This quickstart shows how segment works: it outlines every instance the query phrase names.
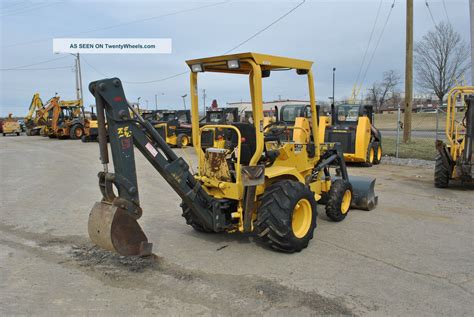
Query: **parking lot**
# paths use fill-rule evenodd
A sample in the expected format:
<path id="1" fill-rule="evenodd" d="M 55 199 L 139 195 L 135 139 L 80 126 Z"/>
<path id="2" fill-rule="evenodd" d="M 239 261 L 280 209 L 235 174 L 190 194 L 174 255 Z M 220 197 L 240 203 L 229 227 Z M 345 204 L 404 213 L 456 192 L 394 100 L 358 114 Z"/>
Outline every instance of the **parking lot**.
<path id="1" fill-rule="evenodd" d="M 371 212 L 355 210 L 341 223 L 329 222 L 321 206 L 315 236 L 307 249 L 295 254 L 283 254 L 268 250 L 255 243 L 253 236 L 238 234 L 204 234 L 193 231 L 182 218 L 179 198 L 145 159 L 137 153 L 138 179 L 143 216 L 139 221 L 154 246 L 155 257 L 129 259 L 96 249 L 89 241 L 87 233 L 87 218 L 92 205 L 101 198 L 96 175 L 101 168 L 97 143 L 51 139 L 40 137 L 0 137 L 1 182 L 0 237 L 0 314 L 122 314 L 206 314 L 295 315 L 318 314 L 443 315 L 472 315 L 474 289 L 473 190 L 460 188 L 434 189 L 432 168 L 381 164 L 372 168 L 350 167 L 349 174 L 376 177 L 379 206 Z M 192 162 L 195 158 L 193 148 L 188 148 L 185 154 Z"/>

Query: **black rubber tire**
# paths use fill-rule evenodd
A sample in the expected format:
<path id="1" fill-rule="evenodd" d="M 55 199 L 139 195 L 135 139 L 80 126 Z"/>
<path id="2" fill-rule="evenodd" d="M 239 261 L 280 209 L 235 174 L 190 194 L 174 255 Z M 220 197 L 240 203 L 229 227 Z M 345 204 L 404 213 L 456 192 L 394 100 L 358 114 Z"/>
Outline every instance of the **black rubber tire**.
<path id="1" fill-rule="evenodd" d="M 373 142 L 374 152 L 374 159 L 373 164 L 376 165 L 380 164 L 383 155 L 383 151 L 382 152 L 381 155 L 380 160 L 378 157 L 378 153 L 379 147 L 382 150 L 384 150 L 383 149 L 381 144 L 378 142 Z"/>
<path id="2" fill-rule="evenodd" d="M 2 133 L 5 138 L 6 134 L 7 133 Z"/>
<path id="3" fill-rule="evenodd" d="M 74 140 L 77 139 L 81 139 L 84 134 L 84 131 L 80 124 L 74 124 L 70 129 L 69 137 Z M 77 136 L 76 131 L 78 129 L 82 130 L 80 136 Z"/>
<path id="4" fill-rule="evenodd" d="M 307 247 L 309 242 L 312 238 L 317 225 L 317 204 L 314 198 L 314 194 L 305 184 L 295 181 L 285 180 L 276 183 L 267 188 L 260 199 L 260 203 L 255 224 L 255 228 L 257 235 L 263 243 L 273 249 L 280 251 L 289 253 L 298 252 Z M 292 227 L 292 217 L 294 208 L 301 199 L 305 199 L 309 201 L 312 209 L 312 215 L 310 227 L 304 237 L 299 238 L 294 235 Z"/>
<path id="5" fill-rule="evenodd" d="M 186 224 L 190 225 L 193 229 L 199 232 L 208 233 L 214 233 L 214 231 L 209 229 L 205 228 L 196 216 L 194 215 L 192 210 L 183 202 L 180 205 L 182 209 L 182 215 L 185 219 L 186 220 Z"/>
<path id="6" fill-rule="evenodd" d="M 373 164 L 374 163 L 370 161 L 370 150 L 373 149 L 373 144 L 371 143 L 370 142 L 367 149 L 366 158 L 366 163 L 365 161 L 364 166 L 369 167 L 371 167 Z"/>
<path id="7" fill-rule="evenodd" d="M 434 183 L 435 187 L 440 188 L 447 188 L 449 184 L 450 174 L 450 173 L 449 169 L 445 166 L 441 156 L 439 153 L 436 157 L 435 165 L 434 178 Z"/>
<path id="8" fill-rule="evenodd" d="M 20 136 L 20 133 L 18 132 L 15 134 L 18 136 Z"/>
<path id="9" fill-rule="evenodd" d="M 351 190 L 351 199 L 352 197 L 352 187 L 349 182 L 342 179 L 336 179 L 331 185 L 330 189 L 328 193 L 328 199 L 326 205 L 326 214 L 332 221 L 339 222 L 345 219 L 351 208 L 345 213 L 342 212 L 341 206 L 344 194 L 348 189 Z"/>
<path id="10" fill-rule="evenodd" d="M 187 138 L 188 140 L 188 144 L 185 146 L 189 146 L 190 144 L 190 139 L 188 135 L 184 134 L 180 134 L 177 136 L 177 140 L 176 145 L 178 148 L 182 148 L 183 146 L 182 147 L 182 142 L 183 138 Z"/>
<path id="11" fill-rule="evenodd" d="M 47 136 L 51 139 L 55 138 L 57 137 L 53 134 L 48 134 Z"/>

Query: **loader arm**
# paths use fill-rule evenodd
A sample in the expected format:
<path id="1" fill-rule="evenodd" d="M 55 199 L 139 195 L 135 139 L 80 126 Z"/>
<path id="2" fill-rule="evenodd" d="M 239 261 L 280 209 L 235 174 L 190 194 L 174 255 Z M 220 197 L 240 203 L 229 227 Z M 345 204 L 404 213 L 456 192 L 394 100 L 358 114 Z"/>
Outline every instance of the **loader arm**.
<path id="1" fill-rule="evenodd" d="M 148 121 L 144 120 L 138 112 L 129 105 L 124 94 L 121 82 L 117 77 L 93 82 L 88 86 L 96 101 L 101 160 L 105 170 L 99 173 L 99 182 L 103 197 L 102 201 L 94 206 L 89 219 L 89 233 L 93 242 L 104 248 L 126 255 L 143 255 L 151 253 L 151 247 L 136 221 L 142 215 L 139 197 L 134 152 L 134 146 L 138 149 L 160 174 L 208 229 L 215 231 L 223 231 L 226 227 L 224 215 L 221 214 L 220 201 L 212 198 L 208 195 L 190 172 L 188 164 L 182 158 L 177 156 L 164 140 Z M 106 121 L 115 173 L 109 173 L 107 166 L 109 162 L 108 155 L 106 127 Z M 117 187 L 118 197 L 112 191 L 113 186 Z M 128 233 L 126 226 L 131 226 L 135 228 Z M 104 225 L 108 220 L 109 224 L 104 231 Z M 135 114 L 133 119 L 130 114 L 130 109 Z"/>
<path id="2" fill-rule="evenodd" d="M 38 93 L 35 93 L 30 104 L 29 110 L 25 118 L 25 121 L 29 121 L 32 119 L 35 112 L 35 110 L 43 108 L 43 103 Z"/>

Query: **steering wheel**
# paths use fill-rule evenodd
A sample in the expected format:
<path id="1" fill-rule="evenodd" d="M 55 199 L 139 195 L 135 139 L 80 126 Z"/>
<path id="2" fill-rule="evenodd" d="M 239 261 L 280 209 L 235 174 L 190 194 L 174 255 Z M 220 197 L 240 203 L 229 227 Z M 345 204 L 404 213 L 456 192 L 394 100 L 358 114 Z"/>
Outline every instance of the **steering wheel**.
<path id="1" fill-rule="evenodd" d="M 275 136 L 279 136 L 284 133 L 284 131 L 288 130 L 288 126 L 287 122 L 283 121 L 278 121 L 271 123 L 264 127 L 264 131 L 268 129 L 270 130 L 267 133 L 271 134 Z M 275 127 L 277 126 L 284 126 L 282 127 Z"/>

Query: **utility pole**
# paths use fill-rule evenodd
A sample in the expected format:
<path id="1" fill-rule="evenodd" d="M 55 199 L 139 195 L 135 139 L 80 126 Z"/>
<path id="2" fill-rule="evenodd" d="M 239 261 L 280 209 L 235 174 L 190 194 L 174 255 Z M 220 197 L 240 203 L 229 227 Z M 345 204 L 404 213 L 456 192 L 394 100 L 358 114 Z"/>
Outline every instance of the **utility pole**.
<path id="1" fill-rule="evenodd" d="M 470 29 L 471 43 L 471 85 L 473 85 L 474 87 L 474 20 L 473 22 L 474 16 L 474 0 L 469 0 L 470 10 L 470 23 L 471 31 Z"/>
<path id="2" fill-rule="evenodd" d="M 81 70 L 79 53 L 75 54 L 71 54 L 74 55 L 76 57 L 75 64 L 75 69 L 76 89 L 76 97 L 78 101 L 79 99 L 82 107 L 83 104 L 83 96 L 82 83 L 82 79 Z"/>
<path id="3" fill-rule="evenodd" d="M 406 17 L 406 52 L 405 75 L 405 101 L 404 118 L 403 139 L 404 143 L 410 142 L 411 138 L 412 114 L 413 83 L 413 0 L 407 0 Z"/>
<path id="4" fill-rule="evenodd" d="M 335 106 L 335 73 L 336 69 L 337 68 L 333 67 L 333 81 L 332 94 L 332 98 L 333 106 Z"/>
<path id="5" fill-rule="evenodd" d="M 207 97 L 206 93 L 206 89 L 203 89 L 203 106 L 204 111 L 203 113 L 205 117 L 206 115 L 206 97 Z"/>
<path id="6" fill-rule="evenodd" d="M 185 94 L 181 96 L 183 98 L 183 102 L 184 110 L 186 110 L 186 104 L 185 99 L 187 96 L 187 94 Z"/>
<path id="7" fill-rule="evenodd" d="M 159 95 L 155 94 L 155 110 L 158 110 L 158 96 Z"/>

